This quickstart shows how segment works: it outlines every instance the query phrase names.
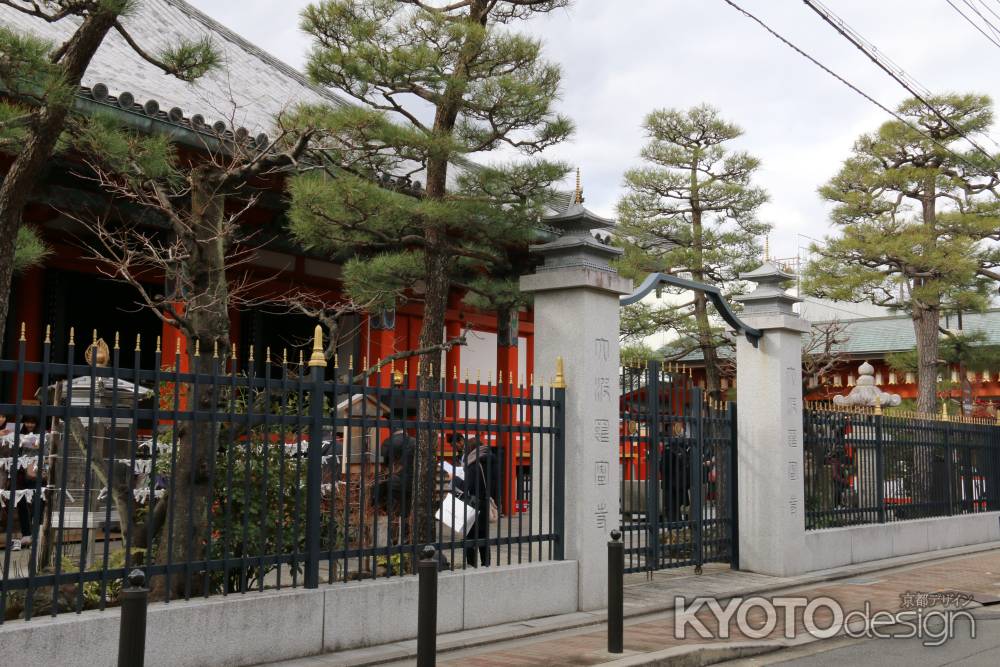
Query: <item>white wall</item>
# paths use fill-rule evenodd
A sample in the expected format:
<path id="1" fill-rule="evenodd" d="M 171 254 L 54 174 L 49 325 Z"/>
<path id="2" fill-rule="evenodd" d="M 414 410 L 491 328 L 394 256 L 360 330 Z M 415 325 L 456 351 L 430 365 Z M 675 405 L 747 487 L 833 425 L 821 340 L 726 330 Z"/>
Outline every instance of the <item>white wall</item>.
<path id="1" fill-rule="evenodd" d="M 895 522 L 809 531 L 805 533 L 806 571 L 822 570 L 845 565 L 1000 540 L 1000 511 L 986 513 Z"/>
<path id="2" fill-rule="evenodd" d="M 370 646 L 416 638 L 418 589 L 418 577 L 411 576 L 327 586 L 312 590 L 298 589 L 153 604 L 149 608 L 145 664 L 178 667 L 225 666 L 238 667 L 303 657 L 331 651 Z M 539 563 L 443 573 L 439 577 L 438 628 L 439 634 L 578 611 L 576 561 L 552 561 Z M 0 626 L 0 664 L 24 667 L 113 667 L 117 662 L 120 610 L 114 609 L 9 622 Z"/>

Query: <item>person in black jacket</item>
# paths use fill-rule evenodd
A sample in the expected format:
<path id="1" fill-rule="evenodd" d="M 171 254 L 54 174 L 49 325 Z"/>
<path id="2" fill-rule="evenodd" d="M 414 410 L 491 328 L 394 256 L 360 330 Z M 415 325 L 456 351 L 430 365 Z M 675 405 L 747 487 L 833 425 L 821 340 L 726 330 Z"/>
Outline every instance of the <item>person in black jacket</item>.
<path id="1" fill-rule="evenodd" d="M 467 539 L 488 539 L 490 535 L 490 500 L 499 496 L 499 482 L 496 458 L 488 446 L 480 444 L 477 438 L 469 438 L 466 442 L 463 460 L 464 479 L 456 476 L 453 480 L 453 486 L 465 502 L 473 504 L 476 508 L 476 518 L 471 528 L 466 535 Z M 465 554 L 466 562 L 474 567 L 479 565 L 490 566 L 491 558 L 489 545 L 483 544 L 476 547 L 466 547 Z"/>

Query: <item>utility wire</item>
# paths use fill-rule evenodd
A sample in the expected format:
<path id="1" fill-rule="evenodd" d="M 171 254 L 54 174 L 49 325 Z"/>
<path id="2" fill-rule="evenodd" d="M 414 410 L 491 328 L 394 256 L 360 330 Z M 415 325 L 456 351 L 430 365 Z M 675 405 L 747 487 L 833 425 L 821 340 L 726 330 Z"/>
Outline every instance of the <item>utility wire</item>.
<path id="1" fill-rule="evenodd" d="M 721 0 L 728 5 L 756 23 L 777 39 L 822 70 L 903 124 L 910 129 L 968 166 L 978 171 L 982 170 L 980 166 L 973 163 L 919 128 L 901 115 L 875 99 L 774 30 L 762 20 L 742 7 L 732 0 Z"/>
<path id="2" fill-rule="evenodd" d="M 995 164 L 993 155 L 984 149 L 926 99 L 927 95 L 922 95 L 911 83 L 901 76 L 882 60 L 872 45 L 868 44 L 838 17 L 816 0 L 803 0 L 804 3 L 871 60 L 932 112 L 953 131 L 970 143 L 973 148 Z M 951 0 L 946 1 L 954 7 Z"/>
<path id="3" fill-rule="evenodd" d="M 991 14 L 997 19 L 1000 19 L 1000 15 L 996 11 L 991 8 L 989 4 L 984 0 L 980 0 L 980 4 Z M 994 26 L 995 33 L 997 31 Z M 992 22 L 990 25 L 993 26 Z M 1000 34 L 1000 32 L 997 33 Z"/>
<path id="4" fill-rule="evenodd" d="M 1000 43 L 986 32 L 968 16 L 956 5 L 950 0 L 945 0 L 959 15 L 988 40 L 1000 49 Z"/>
<path id="5" fill-rule="evenodd" d="M 950 6 L 961 13 L 964 18 L 992 42 L 1000 48 L 1000 43 L 995 38 L 1000 36 L 1000 32 L 992 22 L 986 17 L 968 0 L 963 0 L 963 3 L 983 21 L 993 34 L 993 38 L 986 34 L 970 17 L 966 16 L 964 12 L 959 11 L 959 8 L 950 0 L 946 0 Z"/>

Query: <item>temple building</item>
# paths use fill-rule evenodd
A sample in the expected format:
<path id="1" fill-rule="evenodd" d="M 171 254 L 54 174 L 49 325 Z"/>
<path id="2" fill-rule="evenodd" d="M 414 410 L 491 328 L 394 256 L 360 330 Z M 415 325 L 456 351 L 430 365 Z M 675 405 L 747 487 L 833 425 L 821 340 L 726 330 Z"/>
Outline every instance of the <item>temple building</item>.
<path id="1" fill-rule="evenodd" d="M 253 145 L 266 145 L 277 115 L 299 103 L 347 105 L 334 91 L 315 85 L 299 71 L 260 49 L 182 0 L 146 0 L 125 20 L 131 36 L 153 53 L 182 39 L 208 38 L 221 55 L 222 65 L 191 84 L 167 75 L 138 56 L 121 35 L 111 30 L 89 68 L 76 97 L 76 109 L 83 114 L 106 114 L 137 131 L 167 135 L 181 150 L 195 155 L 220 137 L 248 139 Z M 52 251 L 42 264 L 15 277 L 2 356 L 14 358 L 24 323 L 27 361 L 41 361 L 46 331 L 50 329 L 52 362 L 65 362 L 71 331 L 77 336 L 77 364 L 93 332 L 110 342 L 120 336 L 123 350 L 130 350 L 138 334 L 142 338 L 141 367 L 153 369 L 157 340 L 162 351 L 161 366 L 186 370 L 191 351 L 181 331 L 140 304 L 135 287 L 107 277 L 85 251 L 88 232 L 78 219 L 108 209 L 109 199 L 86 174 L 85 166 L 70 154 L 56 155 L 25 212 L 24 221 L 37 229 Z M 240 219 L 255 238 L 256 250 L 245 268 L 248 280 L 270 293 L 304 289 L 332 304 L 342 299 L 341 262 L 297 247 L 287 233 L 287 196 L 285 178 L 278 173 L 255 182 L 256 200 Z M 453 337 L 468 329 L 468 345 L 449 350 L 443 363 L 449 377 L 479 379 L 493 391 L 500 376 L 513 394 L 533 379 L 533 313 L 529 307 L 501 318 L 465 305 L 462 291 L 452 292 L 446 316 L 446 336 Z M 340 372 L 416 347 L 422 323 L 421 285 L 415 284 L 412 299 L 390 312 L 355 315 L 345 323 L 337 357 Z M 303 315 L 271 312 L 266 308 L 230 308 L 231 336 L 242 369 L 252 364 L 258 374 L 265 372 L 265 351 L 288 352 L 289 360 L 310 347 L 316 321 Z M 69 20 L 52 23 L 0 5 L 0 23 L 60 44 L 75 27 Z M 138 206 L 116 202 L 115 214 L 151 228 L 164 224 Z M 416 386 L 417 357 L 381 370 L 381 382 L 392 382 L 404 363 L 411 386 Z M 163 295 L 166 277 L 149 273 L 147 293 Z M 419 183 L 383 174 L 390 187 L 418 190 Z M 510 465 L 530 470 L 530 463 L 516 446 Z M 40 379 L 29 374 L 21 396 L 34 396 Z M 556 239 L 557 230 L 540 221 L 540 240 Z M 557 216 L 574 198 L 566 192 L 552 213 Z M 14 394 L 13 379 L 0 382 L 3 397 Z M 0 171 L 9 168 L 13 157 L 0 153 Z M 510 249 L 530 263 L 528 247 Z M 133 354 L 122 354 L 122 367 L 133 366 Z M 512 420 L 507 411 L 483 419 Z M 519 436 L 508 432 L 500 440 L 517 440 Z"/>
<path id="2" fill-rule="evenodd" d="M 904 399 L 915 399 L 917 390 L 915 373 L 894 370 L 887 361 L 891 355 L 909 352 L 915 349 L 915 336 L 911 318 L 906 314 L 813 322 L 815 332 L 832 331 L 836 341 L 829 350 L 814 345 L 814 353 L 828 356 L 822 371 L 803 377 L 806 402 L 832 401 L 834 397 L 847 395 L 858 384 L 858 365 L 867 362 L 873 369 L 874 384 Z M 939 391 L 964 403 L 970 397 L 975 409 L 993 411 L 1000 402 L 1000 356 L 993 365 L 985 368 L 965 369 L 954 363 L 939 373 Z M 976 344 L 986 346 L 1000 346 L 1000 309 L 993 309 L 980 313 L 963 313 L 960 333 L 967 335 L 976 334 L 981 338 Z M 689 369 L 696 382 L 704 386 L 704 363 L 699 349 L 678 360 L 681 366 Z M 942 315 L 941 327 L 959 334 L 957 315 Z M 738 379 L 738 369 L 730 369 L 729 377 L 723 380 L 724 389 L 732 387 Z M 731 359 L 732 355 L 726 347 L 719 350 L 723 359 Z M 811 346 L 804 342 L 807 355 Z"/>

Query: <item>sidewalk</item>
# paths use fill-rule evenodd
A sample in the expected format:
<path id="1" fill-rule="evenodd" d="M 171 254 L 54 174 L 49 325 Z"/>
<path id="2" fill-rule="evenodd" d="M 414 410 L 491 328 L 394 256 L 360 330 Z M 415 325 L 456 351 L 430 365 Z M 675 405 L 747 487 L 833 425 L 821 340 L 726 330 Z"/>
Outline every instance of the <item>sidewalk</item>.
<path id="1" fill-rule="evenodd" d="M 674 638 L 674 597 L 716 597 L 721 601 L 733 597 L 788 595 L 828 596 L 840 602 L 846 610 L 862 608 L 866 600 L 876 609 L 899 610 L 901 593 L 951 590 L 974 594 L 977 603 L 1000 602 L 1000 543 L 991 543 L 842 567 L 795 577 L 780 578 L 734 571 L 724 566 L 707 566 L 700 577 L 688 569 L 656 572 L 649 582 L 644 574 L 627 577 L 625 595 L 625 654 L 615 655 L 606 652 L 606 615 L 605 611 L 573 614 L 438 636 L 438 664 L 472 667 L 555 665 L 614 665 L 618 667 L 661 664 L 701 665 L 778 650 L 791 645 L 800 645 L 812 639 L 802 631 L 801 613 L 796 616 L 796 640 L 783 639 L 783 619 L 767 639 L 750 640 L 741 635 L 733 621 L 730 640 L 709 641 L 690 634 L 686 640 Z M 337 667 L 351 665 L 412 664 L 417 642 L 411 641 L 278 663 L 284 667 Z M 712 630 L 712 621 L 698 614 Z"/>

